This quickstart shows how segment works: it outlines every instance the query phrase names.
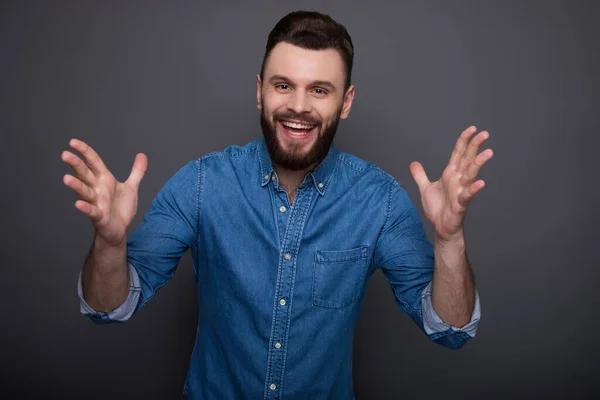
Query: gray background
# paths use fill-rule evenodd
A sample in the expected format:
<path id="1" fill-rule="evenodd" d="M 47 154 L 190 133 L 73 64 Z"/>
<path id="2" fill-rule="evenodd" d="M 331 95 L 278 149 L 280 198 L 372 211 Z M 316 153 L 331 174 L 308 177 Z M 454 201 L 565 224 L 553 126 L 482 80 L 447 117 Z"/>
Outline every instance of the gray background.
<path id="1" fill-rule="evenodd" d="M 436 398 L 529 398 L 590 396 L 599 390 L 598 299 L 593 292 L 600 276 L 598 254 L 591 251 L 598 219 L 591 211 L 599 196 L 595 150 L 599 142 L 596 115 L 599 104 L 598 3 L 590 1 L 458 1 L 329 3 L 272 1 L 251 3 L 173 2 L 61 2 L 1 1 L 0 6 L 0 85 L 2 274 L 0 280 L 0 397 L 10 398 L 163 399 L 180 398 L 196 330 L 197 310 L 190 255 L 184 257 L 174 278 L 144 310 L 123 326 L 96 326 L 80 314 L 75 282 L 94 235 L 90 221 L 72 206 L 78 197 L 62 184 L 62 176 L 71 171 L 59 158 L 73 136 L 93 145 L 119 180 L 127 179 L 136 152 L 146 152 L 150 165 L 141 187 L 136 227 L 162 184 L 188 161 L 231 144 L 242 145 L 261 134 L 255 100 L 255 75 L 259 70 L 268 33 L 281 16 L 294 9 L 315 9 L 332 15 L 349 29 L 355 45 L 356 99 L 349 119 L 341 124 L 336 143 L 340 148 L 377 164 L 400 181 L 422 213 L 418 192 L 407 165 L 414 160 L 422 162 L 431 179 L 439 178 L 460 132 L 471 124 L 490 131 L 495 156 L 480 174 L 487 184 L 470 206 L 466 224 L 469 256 L 475 270 L 483 314 L 477 337 L 456 353 L 431 343 L 395 305 L 391 291 L 380 272 L 371 279 L 356 335 L 353 368 L 357 399 Z"/>

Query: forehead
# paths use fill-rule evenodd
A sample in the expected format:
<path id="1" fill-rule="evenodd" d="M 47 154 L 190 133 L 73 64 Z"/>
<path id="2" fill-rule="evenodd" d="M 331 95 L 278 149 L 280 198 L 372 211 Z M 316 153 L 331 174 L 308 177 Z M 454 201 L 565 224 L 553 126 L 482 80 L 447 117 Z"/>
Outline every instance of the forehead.
<path id="1" fill-rule="evenodd" d="M 279 42 L 272 50 L 266 62 L 264 72 L 264 81 L 268 80 L 270 76 L 277 75 L 281 75 L 286 77 L 297 83 L 307 83 L 318 80 L 323 80 L 331 82 L 338 87 L 342 87 L 344 83 L 344 77 L 345 71 L 343 61 L 338 51 L 334 49 L 314 50 L 309 50 L 284 42 Z"/>

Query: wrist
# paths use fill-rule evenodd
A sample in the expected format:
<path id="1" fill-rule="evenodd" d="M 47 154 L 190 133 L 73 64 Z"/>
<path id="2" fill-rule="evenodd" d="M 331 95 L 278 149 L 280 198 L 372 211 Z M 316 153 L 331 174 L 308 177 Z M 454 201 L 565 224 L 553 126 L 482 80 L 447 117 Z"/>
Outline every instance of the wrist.
<path id="1" fill-rule="evenodd" d="M 113 243 L 106 240 L 99 235 L 97 231 L 96 231 L 94 239 L 94 250 L 102 252 L 118 251 L 126 248 L 127 242 L 127 235 L 121 240 L 117 242 Z"/>
<path id="2" fill-rule="evenodd" d="M 463 229 L 460 230 L 450 235 L 441 235 L 436 232 L 434 234 L 434 240 L 436 245 L 449 246 L 447 245 L 454 246 L 465 246 L 465 238 Z"/>

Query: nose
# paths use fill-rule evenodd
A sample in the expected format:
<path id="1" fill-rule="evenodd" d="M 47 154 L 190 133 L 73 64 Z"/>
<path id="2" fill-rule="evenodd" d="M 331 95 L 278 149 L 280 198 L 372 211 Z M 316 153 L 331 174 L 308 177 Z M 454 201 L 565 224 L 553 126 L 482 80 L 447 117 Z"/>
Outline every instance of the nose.
<path id="1" fill-rule="evenodd" d="M 287 108 L 292 111 L 298 114 L 307 113 L 311 111 L 311 104 L 308 95 L 305 91 L 301 90 L 295 90 L 289 95 L 288 101 Z"/>

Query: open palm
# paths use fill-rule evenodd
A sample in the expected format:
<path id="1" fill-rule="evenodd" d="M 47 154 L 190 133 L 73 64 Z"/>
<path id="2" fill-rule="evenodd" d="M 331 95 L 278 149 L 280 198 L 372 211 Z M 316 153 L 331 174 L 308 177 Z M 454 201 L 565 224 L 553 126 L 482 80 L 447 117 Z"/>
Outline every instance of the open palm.
<path id="1" fill-rule="evenodd" d="M 473 196 L 483 188 L 486 183 L 482 180 L 477 180 L 477 176 L 482 166 L 493 156 L 493 152 L 490 148 L 479 153 L 480 146 L 489 136 L 488 131 L 483 131 L 471 139 L 476 130 L 476 126 L 471 126 L 463 131 L 457 141 L 449 163 L 443 172 L 441 178 L 435 182 L 430 182 L 420 162 L 413 162 L 410 166 L 411 173 L 419 188 L 425 216 L 434 226 L 436 237 L 445 240 L 450 240 L 456 235 L 461 233 L 466 211 Z"/>
<path id="2" fill-rule="evenodd" d="M 95 151 L 88 144 L 76 139 L 71 139 L 70 146 L 82 154 L 87 164 L 71 152 L 65 151 L 62 155 L 63 161 L 70 165 L 76 176 L 66 174 L 63 179 L 64 184 L 71 188 L 80 196 L 80 200 L 76 201 L 75 207 L 90 218 L 95 226 L 98 234 L 107 244 L 116 245 L 122 244 L 126 237 L 127 228 L 131 223 L 137 211 L 139 185 L 147 168 L 147 158 L 142 152 L 137 155 L 129 178 L 124 182 L 118 182 Z"/>

